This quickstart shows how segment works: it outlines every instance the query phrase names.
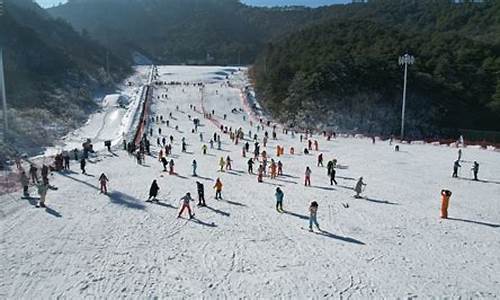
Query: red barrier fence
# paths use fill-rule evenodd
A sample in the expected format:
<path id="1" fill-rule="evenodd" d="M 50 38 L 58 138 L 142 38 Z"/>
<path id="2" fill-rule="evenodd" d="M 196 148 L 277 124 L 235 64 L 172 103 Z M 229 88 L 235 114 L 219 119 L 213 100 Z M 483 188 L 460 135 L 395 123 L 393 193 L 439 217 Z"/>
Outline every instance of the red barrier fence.
<path id="1" fill-rule="evenodd" d="M 145 98 L 141 108 L 140 120 L 134 136 L 134 145 L 139 146 L 142 139 L 143 135 L 146 131 L 146 126 L 148 121 L 149 115 L 149 107 L 152 97 L 153 89 L 150 85 L 146 85 L 145 88 L 146 89 Z"/>

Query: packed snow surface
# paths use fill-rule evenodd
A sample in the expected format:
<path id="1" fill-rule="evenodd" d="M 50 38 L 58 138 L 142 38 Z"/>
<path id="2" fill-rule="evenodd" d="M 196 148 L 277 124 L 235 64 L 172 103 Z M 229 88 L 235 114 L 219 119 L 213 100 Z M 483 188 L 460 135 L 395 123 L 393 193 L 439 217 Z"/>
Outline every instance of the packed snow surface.
<path id="1" fill-rule="evenodd" d="M 401 152 L 395 152 L 388 142 L 342 137 L 328 141 L 318 133 L 311 138 L 319 142 L 319 150 L 305 156 L 302 151 L 307 144 L 277 128 L 278 140 L 270 139 L 266 149 L 271 157 L 284 163 L 284 176 L 258 183 L 256 176 L 247 174 L 247 159 L 241 156 L 242 141 L 236 146 L 215 124 L 223 124 L 234 129 L 242 127 L 247 139 L 249 130 L 257 134 L 262 145 L 263 131 L 250 126 L 248 106 L 243 104 L 240 91 L 248 82 L 245 68 L 160 66 L 158 70 L 160 81 L 203 82 L 206 86 L 155 86 L 152 114 L 170 120 L 170 126 L 153 124 L 153 157 L 147 156 L 145 165 L 139 165 L 118 144 L 113 154 L 102 151 L 87 164 L 88 175 L 80 174 L 77 163 L 72 162 L 72 172 L 51 174 L 49 181 L 60 189 L 47 193 L 47 209 L 35 208 L 35 200 L 20 199 L 20 193 L 1 196 L 0 299 L 65 298 L 249 298 L 258 299 L 281 298 L 343 298 L 478 297 L 491 298 L 500 297 L 500 153 L 492 151 L 464 148 L 459 179 L 451 178 L 452 166 L 457 156 L 457 148 L 429 145 L 401 145 Z M 180 198 L 189 191 L 196 200 L 196 180 L 204 184 L 208 207 L 194 207 L 195 219 L 177 218 Z M 158 161 L 158 126 L 165 137 L 174 136 L 173 157 L 177 175 L 168 175 Z M 112 125 L 99 133 L 99 126 L 90 123 L 87 134 L 103 139 L 121 135 L 119 121 L 126 112 L 111 109 L 99 118 Z M 326 161 L 338 158 L 337 185 L 331 186 L 324 167 L 316 167 L 316 158 L 321 151 Z M 313 199 L 319 203 L 318 218 L 322 231 L 308 232 L 308 206 Z M 448 220 L 439 219 L 440 192 L 443 187 L 452 191 Z M 222 135 L 222 150 L 208 149 L 208 155 L 202 155 L 201 148 L 215 132 Z M 158 179 L 160 204 L 145 203 L 153 179 Z M 98 193 L 98 177 L 103 171 L 110 179 L 108 196 Z M 367 184 L 362 199 L 355 199 L 352 188 L 361 175 Z M 279 186 L 284 192 L 284 214 L 275 210 L 275 189 Z M 229 156 L 233 159 L 233 171 L 219 172 L 218 159 Z M 217 176 L 223 181 L 222 200 L 215 200 L 212 187 Z M 480 163 L 479 182 L 471 181 L 471 163 L 474 159 Z M 312 169 L 312 187 L 304 187 L 304 171 L 307 165 Z M 202 124 L 197 133 L 192 133 L 193 124 L 189 117 L 200 119 Z M 202 106 L 207 112 L 216 111 L 213 122 L 202 117 Z M 285 146 L 285 155 L 277 159 L 275 151 L 277 145 Z M 192 177 L 191 164 L 195 158 L 198 164 L 198 177 Z M 183 136 L 188 142 L 187 152 L 182 153 L 180 144 Z M 135 77 L 147 81 L 146 68 Z M 295 155 L 289 155 L 290 146 L 296 149 Z M 199 132 L 203 134 L 204 142 L 200 142 Z M 36 197 L 33 186 L 30 191 Z"/>

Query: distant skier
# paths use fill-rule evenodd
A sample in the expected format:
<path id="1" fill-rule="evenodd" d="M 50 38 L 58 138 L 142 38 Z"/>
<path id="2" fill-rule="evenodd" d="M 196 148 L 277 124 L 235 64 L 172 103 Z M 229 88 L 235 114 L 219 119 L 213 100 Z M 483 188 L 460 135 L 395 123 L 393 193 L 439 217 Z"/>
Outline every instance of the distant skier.
<path id="1" fill-rule="evenodd" d="M 337 182 L 335 178 L 336 175 L 336 171 L 333 167 L 330 172 L 330 184 L 333 185 L 333 184 L 337 185 Z"/>
<path id="2" fill-rule="evenodd" d="M 230 157 L 231 156 L 227 156 L 226 161 L 226 167 L 225 165 L 226 170 L 232 170 L 232 161 Z"/>
<path id="3" fill-rule="evenodd" d="M 453 171 L 452 177 L 454 178 L 458 177 L 458 171 L 461 166 L 458 160 L 457 160 L 454 162 Z"/>
<path id="4" fill-rule="evenodd" d="M 63 155 L 64 163 L 64 170 L 70 170 L 70 157 L 68 152 L 65 152 L 64 157 Z"/>
<path id="5" fill-rule="evenodd" d="M 277 186 L 275 194 L 276 200 L 276 210 L 279 212 L 283 212 L 283 202 L 284 194 L 282 190 L 278 187 Z"/>
<path id="6" fill-rule="evenodd" d="M 360 177 L 357 182 L 355 187 L 354 190 L 356 193 L 355 198 L 361 198 L 360 194 L 361 194 L 363 190 L 363 186 L 367 186 L 366 185 L 363 181 L 363 177 Z"/>
<path id="7" fill-rule="evenodd" d="M 40 198 L 36 206 L 37 207 L 46 207 L 45 205 L 47 190 L 48 192 L 49 185 L 43 182 L 37 184 L 37 190 Z"/>
<path id="8" fill-rule="evenodd" d="M 195 160 L 193 160 L 192 165 L 192 176 L 196 177 L 197 175 L 196 171 L 197 169 L 197 161 Z"/>
<path id="9" fill-rule="evenodd" d="M 82 157 L 80 161 L 80 168 L 82 172 L 82 174 L 87 174 L 86 171 L 86 161 L 84 157 Z"/>
<path id="10" fill-rule="evenodd" d="M 178 215 L 178 218 L 180 218 L 184 210 L 187 209 L 189 214 L 189 217 L 190 219 L 194 217 L 195 215 L 192 211 L 190 206 L 190 202 L 195 200 L 191 198 L 191 195 L 188 191 L 185 196 L 180 199 L 182 204 L 182 206 L 180 211 Z"/>
<path id="11" fill-rule="evenodd" d="M 100 188 L 100 193 L 108 194 L 107 193 L 107 182 L 109 182 L 109 180 L 105 174 L 103 173 L 102 173 L 99 178 Z"/>
<path id="12" fill-rule="evenodd" d="M 174 169 L 175 164 L 173 159 L 172 158 L 169 162 L 169 175 L 173 175 L 175 174 Z"/>
<path id="13" fill-rule="evenodd" d="M 458 156 L 457 160 L 460 162 L 461 161 L 462 153 L 462 149 L 458 149 Z"/>
<path id="14" fill-rule="evenodd" d="M 31 177 L 33 184 L 34 184 L 38 183 L 39 179 L 38 181 L 37 171 L 37 167 L 32 163 L 30 166 L 29 173 Z"/>
<path id="15" fill-rule="evenodd" d="M 159 201 L 156 198 L 158 194 L 159 189 L 160 189 L 158 185 L 156 180 L 153 180 L 153 181 L 150 188 L 149 195 L 147 202 L 154 201 Z"/>
<path id="16" fill-rule="evenodd" d="M 198 205 L 201 206 L 206 206 L 204 195 L 204 186 L 201 182 L 197 181 L 196 183 L 197 185 L 198 201 Z"/>
<path id="17" fill-rule="evenodd" d="M 277 174 L 278 176 L 283 175 L 283 165 L 281 161 L 278 161 L 277 165 L 278 169 Z"/>
<path id="18" fill-rule="evenodd" d="M 249 174 L 253 174 L 253 168 L 254 162 L 252 158 L 250 158 L 247 162 L 248 168 L 248 172 Z"/>
<path id="19" fill-rule="evenodd" d="M 473 171 L 474 179 L 476 181 L 478 181 L 478 177 L 479 165 L 476 160 L 475 162 L 474 160 L 473 166 L 471 170 Z"/>
<path id="20" fill-rule="evenodd" d="M 317 221 L 318 202 L 314 201 L 310 203 L 309 211 L 310 215 L 309 220 L 309 231 L 313 232 L 313 223 L 317 228 L 319 230 L 321 230 Z"/>
<path id="21" fill-rule="evenodd" d="M 42 177 L 42 181 L 46 184 L 49 184 L 48 176 L 49 170 L 48 166 L 45 164 L 42 165 L 41 173 Z"/>
<path id="22" fill-rule="evenodd" d="M 22 170 L 20 176 L 20 182 L 23 187 L 23 196 L 25 197 L 29 197 L 29 179 L 24 170 Z"/>
<path id="23" fill-rule="evenodd" d="M 206 144 L 205 143 L 202 147 L 202 151 L 203 155 L 206 155 L 207 153 L 207 148 L 208 148 Z"/>
<path id="24" fill-rule="evenodd" d="M 168 161 L 167 160 L 165 157 L 162 157 L 161 160 L 162 166 L 163 164 L 163 171 L 166 172 L 167 170 Z"/>
<path id="25" fill-rule="evenodd" d="M 308 167 L 306 167 L 305 174 L 305 186 L 311 186 L 311 179 L 310 181 L 311 173 L 312 173 L 310 168 Z"/>
<path id="26" fill-rule="evenodd" d="M 317 161 L 317 166 L 320 167 L 320 166 L 323 167 L 323 155 L 321 152 L 318 156 Z"/>
<path id="27" fill-rule="evenodd" d="M 330 176 L 331 174 L 331 172 L 333 168 L 333 162 L 331 159 L 329 162 L 328 160 L 327 167 L 327 175 Z"/>
<path id="28" fill-rule="evenodd" d="M 222 156 L 219 161 L 220 172 L 224 172 L 225 162 L 224 158 Z"/>
<path id="29" fill-rule="evenodd" d="M 223 200 L 221 194 L 223 185 L 220 179 L 218 178 L 217 177 L 216 182 L 213 188 L 214 188 L 216 193 L 215 195 L 215 199 Z"/>
<path id="30" fill-rule="evenodd" d="M 443 219 L 447 219 L 448 217 L 448 211 L 449 201 L 452 194 L 452 192 L 448 190 L 443 189 L 441 192 L 441 212 L 440 217 Z"/>

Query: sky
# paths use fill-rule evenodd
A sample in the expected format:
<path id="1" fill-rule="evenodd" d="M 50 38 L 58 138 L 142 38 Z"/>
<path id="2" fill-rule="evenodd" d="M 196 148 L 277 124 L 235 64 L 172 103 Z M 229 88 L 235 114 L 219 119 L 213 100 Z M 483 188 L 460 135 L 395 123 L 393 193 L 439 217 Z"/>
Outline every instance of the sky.
<path id="1" fill-rule="evenodd" d="M 352 0 L 243 0 L 243 2 L 250 5 L 261 6 L 274 6 L 297 5 L 301 5 L 315 7 L 325 5 L 344 3 L 350 3 Z M 35 0 L 43 7 L 49 7 L 65 2 L 65 0 Z"/>

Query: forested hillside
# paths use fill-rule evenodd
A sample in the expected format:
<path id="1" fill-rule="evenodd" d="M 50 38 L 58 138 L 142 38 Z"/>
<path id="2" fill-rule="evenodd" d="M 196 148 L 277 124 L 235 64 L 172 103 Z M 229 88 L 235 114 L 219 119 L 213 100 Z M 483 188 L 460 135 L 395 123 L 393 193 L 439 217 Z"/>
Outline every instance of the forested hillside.
<path id="1" fill-rule="evenodd" d="M 108 57 L 110 64 L 109 74 L 105 71 L 106 49 L 88 38 L 76 32 L 64 21 L 54 19 L 41 8 L 29 0 L 6 0 L 5 4 L 4 15 L 0 17 L 0 43 L 4 50 L 4 58 L 7 96 L 10 109 L 9 113 L 11 145 L 21 149 L 49 144 L 57 137 L 85 121 L 89 113 L 95 109 L 95 103 L 92 99 L 94 93 L 112 87 L 114 82 L 120 80 L 130 71 L 128 63 L 109 53 Z"/>
<path id="2" fill-rule="evenodd" d="M 388 134 L 397 133 L 399 129 L 403 75 L 402 69 L 397 62 L 398 56 L 407 51 L 416 57 L 416 64 L 409 67 L 408 112 L 408 132 L 411 137 L 453 136 L 458 128 L 486 130 L 500 130 L 500 33 L 500 2 L 492 2 L 480 4 L 458 4 L 418 1 L 413 2 L 375 1 L 369 5 L 346 6 L 337 21 L 327 21 L 292 34 L 276 42 L 270 42 L 253 69 L 258 93 L 268 109 L 277 117 L 294 125 L 305 127 L 314 126 L 327 126 L 376 134 Z"/>

